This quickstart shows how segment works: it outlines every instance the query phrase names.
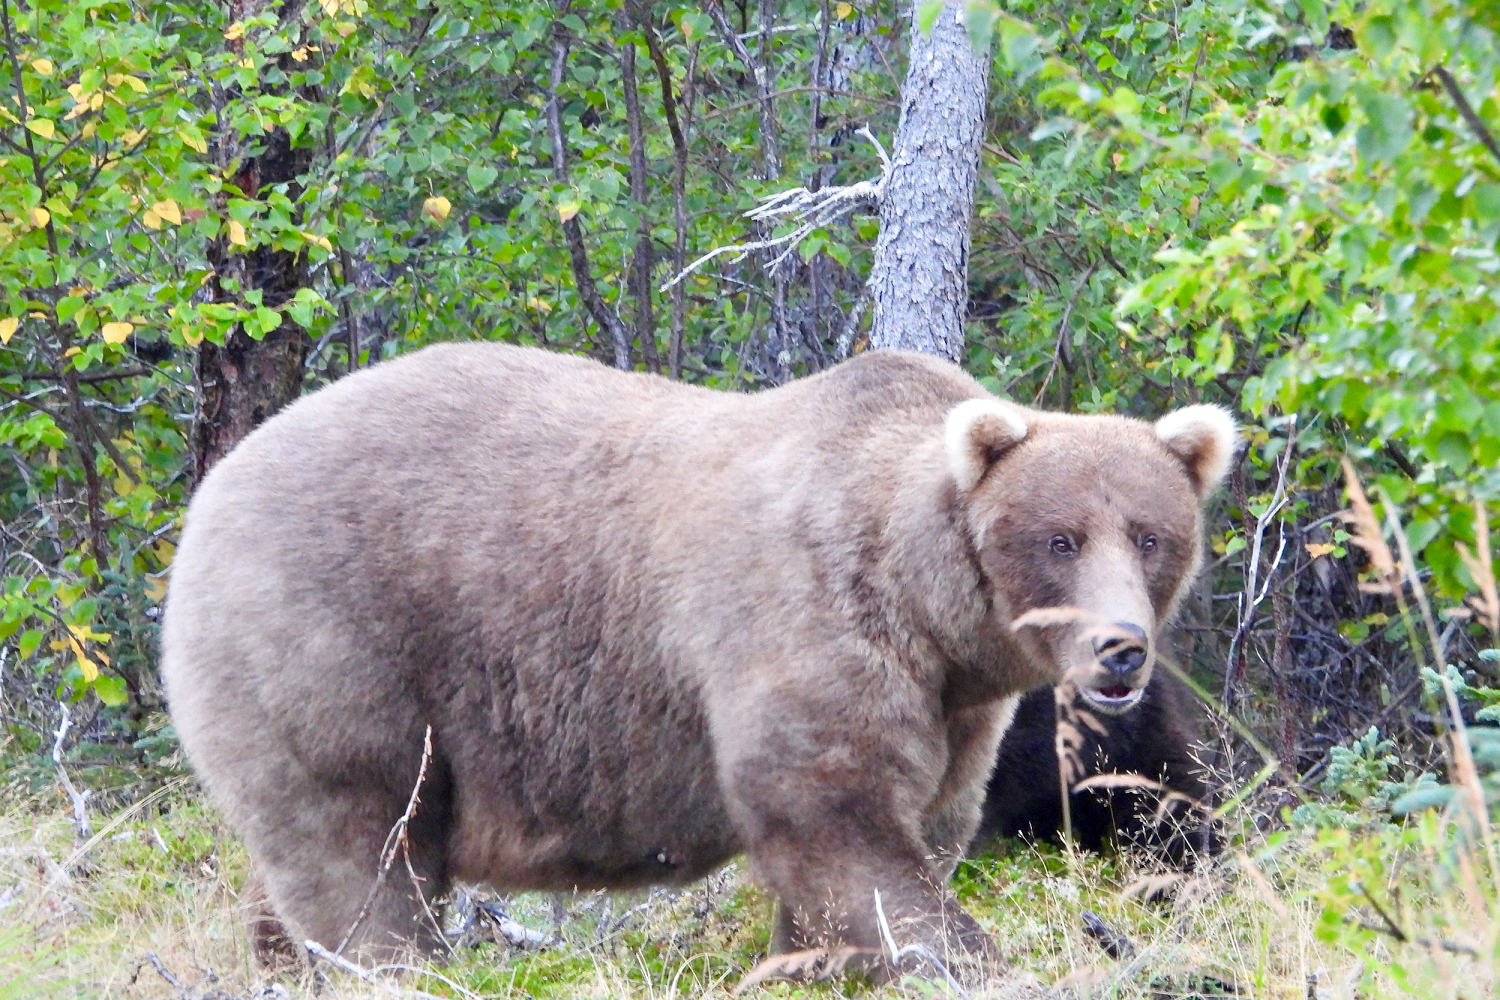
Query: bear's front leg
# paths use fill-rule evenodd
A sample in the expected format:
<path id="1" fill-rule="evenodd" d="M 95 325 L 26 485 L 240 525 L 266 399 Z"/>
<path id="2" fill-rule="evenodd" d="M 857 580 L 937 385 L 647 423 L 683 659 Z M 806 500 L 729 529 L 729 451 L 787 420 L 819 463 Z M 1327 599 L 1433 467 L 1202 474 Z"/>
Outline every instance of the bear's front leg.
<path id="1" fill-rule="evenodd" d="M 842 957 L 818 968 L 864 972 L 879 980 L 896 972 L 887 959 L 891 942 L 898 950 L 917 945 L 913 968 L 930 956 L 961 980 L 977 980 L 984 966 L 998 964 L 999 956 L 991 937 L 960 907 L 946 886 L 947 861 L 933 857 L 924 835 L 923 816 L 945 772 L 947 741 L 940 725 L 927 738 L 907 725 L 882 732 L 862 729 L 856 738 L 843 738 L 834 718 L 804 719 L 807 729 L 781 714 L 773 731 L 752 742 L 735 741 L 747 751 L 722 772 L 731 814 L 740 828 L 753 873 L 778 896 L 778 918 L 772 946 L 778 952 L 817 950 Z"/>

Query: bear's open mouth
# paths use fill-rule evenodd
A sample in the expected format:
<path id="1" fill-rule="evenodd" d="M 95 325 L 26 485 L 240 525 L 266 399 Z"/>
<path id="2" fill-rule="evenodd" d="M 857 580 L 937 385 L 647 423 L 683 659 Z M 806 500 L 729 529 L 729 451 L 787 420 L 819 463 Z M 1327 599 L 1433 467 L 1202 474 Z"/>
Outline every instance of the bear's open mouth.
<path id="1" fill-rule="evenodd" d="M 1114 685 L 1109 687 L 1093 689 L 1083 688 L 1083 694 L 1095 705 L 1108 711 L 1121 712 L 1133 706 L 1144 694 L 1144 688 L 1132 688 L 1125 685 Z"/>

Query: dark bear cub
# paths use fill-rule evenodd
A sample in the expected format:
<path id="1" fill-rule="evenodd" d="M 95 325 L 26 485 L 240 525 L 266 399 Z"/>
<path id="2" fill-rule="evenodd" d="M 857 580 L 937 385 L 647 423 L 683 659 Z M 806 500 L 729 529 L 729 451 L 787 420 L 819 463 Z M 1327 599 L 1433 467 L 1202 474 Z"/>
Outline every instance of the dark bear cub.
<path id="1" fill-rule="evenodd" d="M 1096 852 L 1114 844 L 1143 848 L 1174 867 L 1185 868 L 1219 850 L 1217 835 L 1207 815 L 1213 791 L 1195 754 L 1203 712 L 1186 683 L 1167 671 L 1155 672 L 1140 703 L 1132 711 L 1101 716 L 1070 688 L 1032 690 L 1021 699 L 1012 725 L 1003 739 L 987 788 L 982 823 L 973 847 L 978 850 L 997 837 L 1061 838 L 1064 826 L 1061 763 L 1068 771 L 1070 827 L 1075 844 Z M 1061 754 L 1056 742 L 1060 718 L 1065 731 Z M 1137 775 L 1170 791 L 1132 782 Z M 1116 783 L 1114 775 L 1128 776 Z"/>

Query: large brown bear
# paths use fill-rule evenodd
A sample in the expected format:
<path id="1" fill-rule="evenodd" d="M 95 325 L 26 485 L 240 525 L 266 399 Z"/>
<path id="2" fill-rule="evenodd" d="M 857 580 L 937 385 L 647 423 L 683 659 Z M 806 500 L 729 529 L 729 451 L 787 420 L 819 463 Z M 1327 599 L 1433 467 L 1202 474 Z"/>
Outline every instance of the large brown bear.
<path id="1" fill-rule="evenodd" d="M 1000 402 L 952 365 L 923 356 L 873 352 L 783 388 L 752 395 L 713 392 L 541 351 L 493 345 L 445 345 L 361 372 L 295 403 L 249 436 L 204 479 L 187 515 L 167 597 L 163 668 L 174 719 L 192 762 L 246 844 L 273 909 L 294 935 L 371 956 L 439 941 L 424 903 L 461 879 L 515 890 L 634 886 L 694 880 L 742 851 L 781 904 L 774 947 L 880 946 L 875 892 L 900 941 L 983 960 L 996 956 L 992 940 L 944 887 L 953 864 L 976 830 L 987 776 L 1020 692 L 1068 678 L 1106 709 L 1130 707 L 1151 675 L 1153 638 L 1200 562 L 1200 503 L 1225 470 L 1235 430 L 1222 410 L 1189 406 L 1151 424 L 1118 417 L 1055 415 Z M 411 798 L 430 727 L 432 749 L 400 861 L 378 880 L 382 846 Z"/>

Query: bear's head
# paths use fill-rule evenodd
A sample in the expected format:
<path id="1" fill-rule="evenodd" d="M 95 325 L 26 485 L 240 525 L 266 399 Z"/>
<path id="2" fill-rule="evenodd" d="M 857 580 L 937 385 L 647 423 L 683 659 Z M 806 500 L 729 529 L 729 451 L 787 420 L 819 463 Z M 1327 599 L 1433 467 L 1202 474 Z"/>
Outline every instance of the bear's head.
<path id="1" fill-rule="evenodd" d="M 1120 713 L 1139 701 L 1152 671 L 1157 634 L 1201 566 L 1201 505 L 1228 470 L 1238 434 L 1229 413 L 1211 405 L 1187 406 L 1150 423 L 1122 417 L 1047 413 L 992 399 L 973 399 L 953 407 L 945 422 L 945 450 L 966 528 L 974 547 L 996 627 L 1009 629 L 1020 652 L 1035 670 L 1037 685 L 1069 680 L 1100 710 Z"/>

